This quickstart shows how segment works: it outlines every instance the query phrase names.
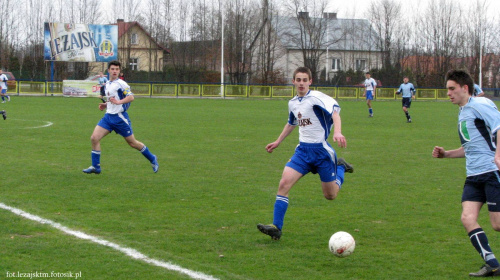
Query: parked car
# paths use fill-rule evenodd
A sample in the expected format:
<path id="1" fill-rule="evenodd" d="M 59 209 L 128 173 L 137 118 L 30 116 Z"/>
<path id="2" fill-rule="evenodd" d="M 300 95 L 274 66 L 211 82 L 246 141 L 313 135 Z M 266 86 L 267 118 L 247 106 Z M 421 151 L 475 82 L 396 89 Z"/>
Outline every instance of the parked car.
<path id="1" fill-rule="evenodd" d="M 98 80 L 100 76 L 101 75 L 93 75 L 85 79 L 87 81 L 94 81 L 98 82 Z"/>

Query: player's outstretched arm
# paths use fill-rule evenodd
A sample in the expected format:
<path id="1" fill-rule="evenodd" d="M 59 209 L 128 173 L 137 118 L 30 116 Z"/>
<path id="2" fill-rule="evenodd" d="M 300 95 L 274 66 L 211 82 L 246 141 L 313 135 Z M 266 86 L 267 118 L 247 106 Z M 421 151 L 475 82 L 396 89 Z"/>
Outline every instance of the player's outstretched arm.
<path id="1" fill-rule="evenodd" d="M 335 111 L 332 116 L 333 122 L 334 122 L 334 126 L 333 141 L 336 142 L 337 142 L 338 146 L 344 148 L 346 147 L 346 140 L 344 136 L 342 135 L 341 130 L 341 118 L 338 112 L 336 111 Z"/>
<path id="2" fill-rule="evenodd" d="M 272 153 L 274 149 L 278 147 L 283 140 L 295 129 L 295 126 L 291 125 L 288 122 L 283 129 L 283 130 L 277 140 L 273 142 L 266 145 L 266 150 L 268 153 Z"/>
<path id="3" fill-rule="evenodd" d="M 495 163 L 499 169 L 500 171 L 500 149 L 498 148 L 496 150 L 494 159 Z M 500 144 L 500 137 L 496 136 L 497 140 L 496 147 L 500 147 L 499 146 Z"/>
<path id="4" fill-rule="evenodd" d="M 443 147 L 435 146 L 432 153 L 432 156 L 436 158 L 461 158 L 465 157 L 465 152 L 463 148 L 463 147 L 458 148 L 458 149 L 446 151 Z"/>

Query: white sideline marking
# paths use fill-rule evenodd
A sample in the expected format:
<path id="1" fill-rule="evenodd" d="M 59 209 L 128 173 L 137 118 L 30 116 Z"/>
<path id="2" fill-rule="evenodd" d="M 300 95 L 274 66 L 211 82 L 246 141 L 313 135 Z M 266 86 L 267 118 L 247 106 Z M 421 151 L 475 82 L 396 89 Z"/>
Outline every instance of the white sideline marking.
<path id="1" fill-rule="evenodd" d="M 53 125 L 53 123 L 48 121 L 32 120 L 16 119 L 12 119 L 7 117 L 7 120 L 5 121 L 16 121 L 33 122 L 40 122 L 44 123 L 43 125 L 28 127 L 19 127 L 9 128 L 12 129 L 34 129 L 48 127 L 52 125 Z M 6 128 L 2 128 L 0 129 L 4 129 Z"/>
<path id="2" fill-rule="evenodd" d="M 42 224 L 46 224 L 63 232 L 81 239 L 88 240 L 101 245 L 109 247 L 121 252 L 134 259 L 140 260 L 153 265 L 161 267 L 187 275 L 193 279 L 210 280 L 218 280 L 218 278 L 199 272 L 193 271 L 168 262 L 163 261 L 150 258 L 136 250 L 131 248 L 123 247 L 117 244 L 85 233 L 80 231 L 73 230 L 53 221 L 28 213 L 24 211 L 4 204 L 0 202 L 0 208 L 7 210 L 17 215 Z"/>

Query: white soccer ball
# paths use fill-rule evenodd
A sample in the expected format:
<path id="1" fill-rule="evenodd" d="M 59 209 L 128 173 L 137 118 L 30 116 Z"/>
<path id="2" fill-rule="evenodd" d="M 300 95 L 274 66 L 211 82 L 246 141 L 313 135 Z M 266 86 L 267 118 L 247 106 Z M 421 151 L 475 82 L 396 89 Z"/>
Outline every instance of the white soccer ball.
<path id="1" fill-rule="evenodd" d="M 353 237 L 348 233 L 343 231 L 339 231 L 332 235 L 329 241 L 329 248 L 330 250 L 335 256 L 340 257 L 346 257 L 352 254 L 355 248 L 355 241 Z"/>

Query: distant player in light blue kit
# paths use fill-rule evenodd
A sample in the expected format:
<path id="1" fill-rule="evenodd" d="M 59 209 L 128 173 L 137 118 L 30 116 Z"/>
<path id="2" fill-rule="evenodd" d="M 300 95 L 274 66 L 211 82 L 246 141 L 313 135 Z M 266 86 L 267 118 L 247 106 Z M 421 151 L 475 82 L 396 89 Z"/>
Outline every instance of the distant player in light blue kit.
<path id="1" fill-rule="evenodd" d="M 84 173 L 92 173 L 101 174 L 100 158 L 101 152 L 100 140 L 113 131 L 122 136 L 130 146 L 140 151 L 150 162 L 155 173 L 158 171 L 158 167 L 157 157 L 151 153 L 147 147 L 142 143 L 136 140 L 133 134 L 130 120 L 126 111 L 130 106 L 130 102 L 134 101 L 134 96 L 130 90 L 129 84 L 118 78 L 121 65 L 119 61 L 111 61 L 108 66 L 108 72 L 111 80 L 107 82 L 105 89 L 105 97 L 108 102 L 99 104 L 99 109 L 102 110 L 106 109 L 106 113 L 96 126 L 91 136 L 92 150 L 91 156 L 92 164 L 89 168 L 83 170 Z"/>
<path id="2" fill-rule="evenodd" d="M 498 132 L 500 128 L 500 113 L 492 101 L 484 97 L 473 98 L 473 80 L 468 72 L 460 70 L 450 70 L 446 76 L 448 95 L 453 104 L 457 104 L 460 108 L 458 119 L 458 131 L 462 147 L 452 150 L 447 150 L 438 146 L 434 147 L 432 154 L 434 158 L 466 158 L 466 171 L 467 175 L 462 194 L 462 213 L 461 220 L 473 245 L 486 263 L 478 272 L 468 274 L 474 277 L 500 276 L 500 265 L 489 245 L 488 238 L 478 222 L 478 216 L 483 205 L 487 205 L 491 224 L 494 230 L 500 231 L 500 150 L 496 148 L 500 143 Z"/>
<path id="3" fill-rule="evenodd" d="M 0 70 L 0 95 L 2 99 L 2 103 L 6 103 L 5 98 L 7 98 L 7 101 L 10 101 L 10 96 L 7 95 L 7 91 L 8 87 L 7 83 L 8 79 L 6 75 L 4 74 L 3 73 L 1 69 Z"/>
<path id="4" fill-rule="evenodd" d="M 289 134 L 298 126 L 299 130 L 299 144 L 296 148 L 295 153 L 285 167 L 280 181 L 275 203 L 273 224 L 258 224 L 257 228 L 263 233 L 268 235 L 275 240 L 279 240 L 282 234 L 283 220 L 288 207 L 288 198 L 289 192 L 295 183 L 303 176 L 310 172 L 319 174 L 324 197 L 329 200 L 335 199 L 344 180 L 344 172 L 353 173 L 353 167 L 342 159 L 337 159 L 335 151 L 327 141 L 333 125 L 334 129 L 333 140 L 341 147 L 346 147 L 346 140 L 341 131 L 340 107 L 334 99 L 318 91 L 310 91 L 312 73 L 307 67 L 299 67 L 294 73 L 293 83 L 296 89 L 297 95 L 288 102 L 289 114 L 288 121 L 277 140 L 265 146 L 268 153 L 272 153 Z"/>
<path id="5" fill-rule="evenodd" d="M 105 86 L 108 81 L 109 81 L 107 77 L 104 76 L 103 72 L 99 72 L 99 76 L 98 83 L 100 87 L 100 92 L 101 96 L 105 96 Z"/>
<path id="6" fill-rule="evenodd" d="M 415 98 L 415 88 L 412 83 L 409 83 L 409 81 L 408 77 L 404 77 L 403 80 L 404 83 L 400 85 L 399 89 L 397 90 L 396 94 L 398 94 L 402 93 L 402 107 L 407 119 L 407 122 L 410 123 L 412 122 L 411 117 L 409 114 L 408 109 L 410 108 L 412 100 L 413 99 Z"/>
<path id="7" fill-rule="evenodd" d="M 484 92 L 483 91 L 478 84 L 474 84 L 474 88 L 473 95 L 475 97 L 480 97 L 484 96 Z"/>
<path id="8" fill-rule="evenodd" d="M 372 78 L 371 79 L 371 75 L 368 71 L 365 75 L 365 79 L 366 78 L 364 83 L 365 89 L 363 96 L 367 97 L 366 98 L 366 102 L 369 109 L 369 117 L 373 117 L 373 111 L 371 102 L 374 98 L 376 91 L 377 82 Z"/>

